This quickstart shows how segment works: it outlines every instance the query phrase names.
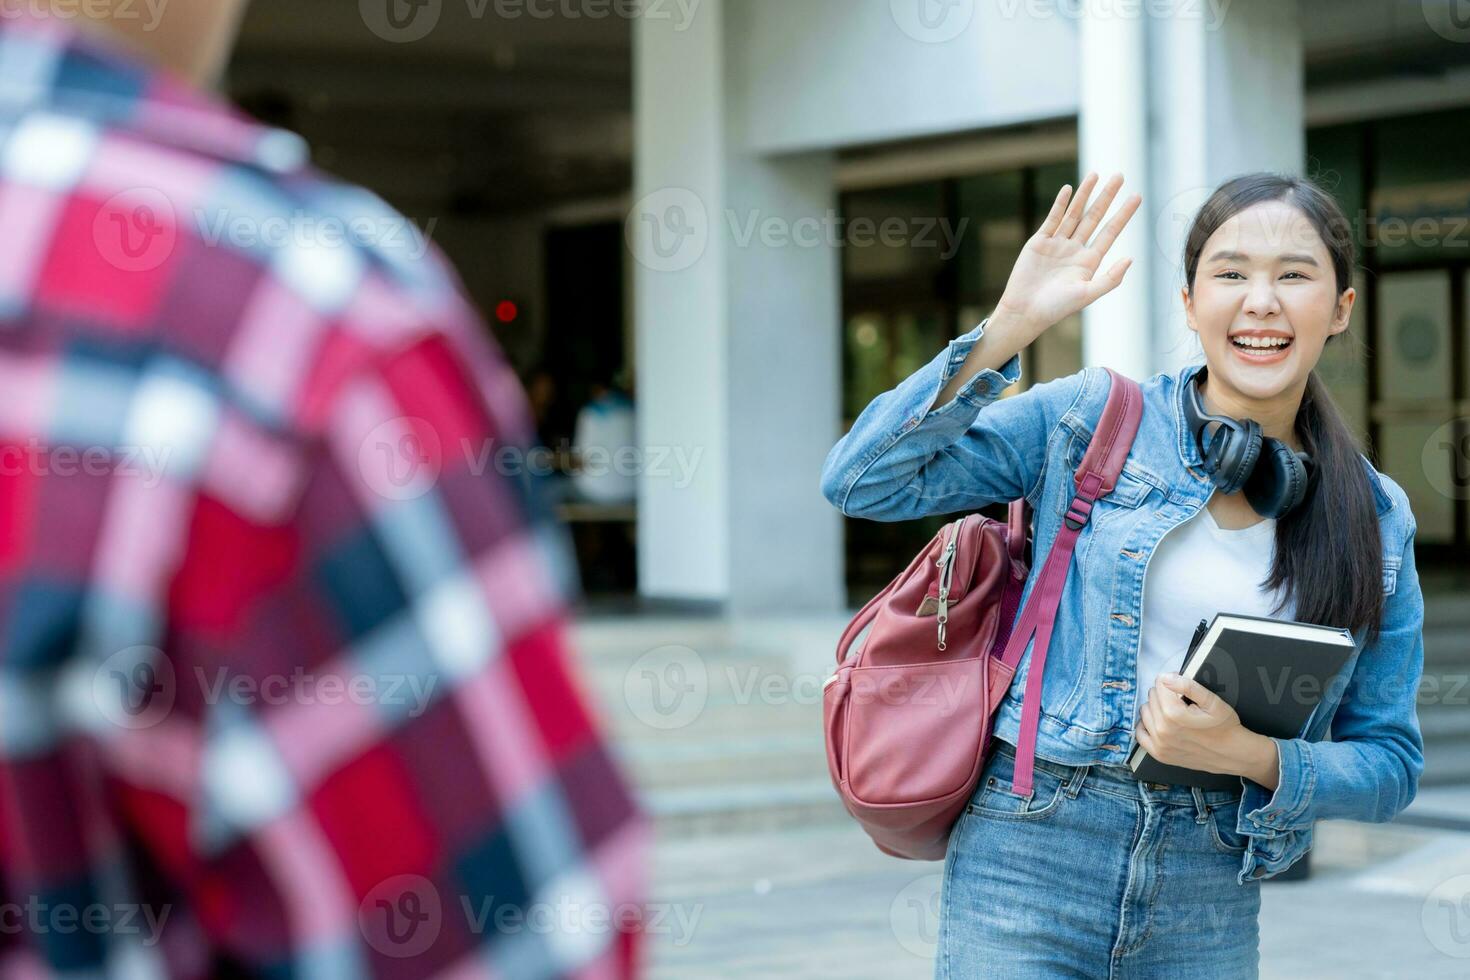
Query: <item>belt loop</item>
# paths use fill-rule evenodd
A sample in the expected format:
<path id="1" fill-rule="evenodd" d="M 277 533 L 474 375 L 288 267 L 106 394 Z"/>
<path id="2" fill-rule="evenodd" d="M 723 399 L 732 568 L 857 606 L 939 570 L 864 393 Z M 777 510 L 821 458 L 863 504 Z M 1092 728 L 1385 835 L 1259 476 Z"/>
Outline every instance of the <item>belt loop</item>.
<path id="1" fill-rule="evenodd" d="M 1196 805 L 1197 813 L 1197 823 L 1203 824 L 1208 818 L 1208 807 L 1205 800 L 1203 790 L 1197 786 L 1191 786 L 1192 794 Z"/>
<path id="2" fill-rule="evenodd" d="M 1081 765 L 1074 768 L 1067 781 L 1064 789 L 1069 799 L 1075 799 L 1079 792 L 1081 787 L 1091 770 L 1091 765 Z"/>

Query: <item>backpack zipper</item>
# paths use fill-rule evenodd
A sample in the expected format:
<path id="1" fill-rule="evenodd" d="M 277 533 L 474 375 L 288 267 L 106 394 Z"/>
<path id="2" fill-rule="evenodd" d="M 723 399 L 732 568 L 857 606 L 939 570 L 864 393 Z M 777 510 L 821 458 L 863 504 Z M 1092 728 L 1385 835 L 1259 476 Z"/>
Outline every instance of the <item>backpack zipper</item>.
<path id="1" fill-rule="evenodd" d="M 948 597 L 952 582 L 953 566 L 958 537 L 964 517 L 954 522 L 945 546 L 936 564 L 940 570 L 938 589 L 937 644 L 939 651 L 946 651 L 947 613 Z"/>

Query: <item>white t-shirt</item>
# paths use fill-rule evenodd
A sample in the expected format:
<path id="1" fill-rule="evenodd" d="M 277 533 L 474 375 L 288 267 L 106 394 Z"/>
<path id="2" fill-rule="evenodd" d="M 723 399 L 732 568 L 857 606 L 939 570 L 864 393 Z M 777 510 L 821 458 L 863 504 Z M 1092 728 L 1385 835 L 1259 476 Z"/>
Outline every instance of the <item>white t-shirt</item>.
<path id="1" fill-rule="evenodd" d="M 1266 518 L 1249 527 L 1229 530 L 1220 528 L 1206 505 L 1199 513 L 1165 534 L 1150 559 L 1145 578 L 1134 721 L 1136 727 L 1138 715 L 1159 674 L 1178 670 L 1200 618 L 1208 621 L 1218 612 L 1291 619 L 1296 615 L 1291 601 L 1279 612 L 1273 608 L 1281 593 L 1266 593 L 1261 586 L 1269 574 L 1275 551 L 1276 520 Z"/>

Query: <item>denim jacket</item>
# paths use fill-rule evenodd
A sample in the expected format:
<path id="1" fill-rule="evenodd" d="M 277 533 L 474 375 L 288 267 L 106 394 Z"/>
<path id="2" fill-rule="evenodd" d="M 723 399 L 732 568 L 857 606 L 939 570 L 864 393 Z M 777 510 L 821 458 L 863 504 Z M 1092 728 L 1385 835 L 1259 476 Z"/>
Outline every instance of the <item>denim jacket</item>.
<path id="1" fill-rule="evenodd" d="M 964 511 L 1024 497 L 1034 506 L 1032 571 L 1021 598 L 1026 603 L 1073 494 L 1073 476 L 1108 397 L 1109 375 L 1093 366 L 1003 399 L 998 396 L 1022 375 L 1018 354 L 998 370 L 982 370 L 941 407 L 932 403 L 982 334 L 988 320 L 957 338 L 898 386 L 876 397 L 827 455 L 821 478 L 822 494 L 846 515 L 888 522 Z M 1140 383 L 1145 402 L 1138 433 L 1113 492 L 1099 499 L 1078 537 L 1046 660 L 1036 755 L 1065 765 L 1124 764 L 1131 749 L 1141 610 L 1148 561 L 1164 534 L 1199 512 L 1214 491 L 1183 416 L 1183 385 L 1203 365 L 1193 364 Z M 1370 647 L 1355 633 L 1356 649 L 1296 738 L 1274 738 L 1281 767 L 1274 793 L 1245 777 L 1236 829 L 1243 856 L 1238 881 L 1268 878 L 1285 870 L 1312 847 L 1313 821 L 1319 818 L 1388 822 L 1413 800 L 1424 763 L 1416 702 L 1423 661 L 1423 604 L 1412 545 L 1416 524 L 1403 489 L 1363 458 L 1375 499 L 1383 546 L 1382 586 L 1387 607 L 1379 636 Z M 1016 743 L 1030 651 L 1029 645 L 994 722 L 997 736 Z"/>

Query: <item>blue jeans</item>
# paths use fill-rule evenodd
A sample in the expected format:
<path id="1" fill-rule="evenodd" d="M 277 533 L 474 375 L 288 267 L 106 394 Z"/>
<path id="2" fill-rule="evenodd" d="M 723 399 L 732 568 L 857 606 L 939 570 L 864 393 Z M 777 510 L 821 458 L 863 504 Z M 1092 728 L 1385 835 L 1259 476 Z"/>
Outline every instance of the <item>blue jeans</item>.
<path id="1" fill-rule="evenodd" d="M 1237 876 L 1247 839 L 1235 831 L 1242 793 L 1138 781 L 1125 766 L 1070 766 L 1035 758 L 1032 797 L 1019 797 L 1012 788 L 1015 747 L 997 738 L 972 797 L 952 833 L 944 865 L 935 977 L 943 979 L 1059 978 L 1217 980 L 1258 977 L 1260 882 L 1238 883 Z"/>

